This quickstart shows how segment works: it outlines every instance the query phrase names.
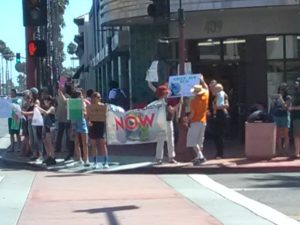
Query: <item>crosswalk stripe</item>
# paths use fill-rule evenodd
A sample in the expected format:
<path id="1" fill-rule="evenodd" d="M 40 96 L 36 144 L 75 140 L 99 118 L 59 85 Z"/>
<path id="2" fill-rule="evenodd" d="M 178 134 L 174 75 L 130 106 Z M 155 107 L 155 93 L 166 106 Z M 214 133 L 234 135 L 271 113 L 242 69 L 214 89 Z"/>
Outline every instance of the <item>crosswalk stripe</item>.
<path id="1" fill-rule="evenodd" d="M 190 175 L 190 177 L 202 185 L 211 190 L 230 200 L 235 203 L 244 207 L 251 211 L 257 215 L 266 219 L 277 225 L 300 225 L 300 223 L 293 219 L 274 209 L 268 206 L 256 201 L 246 197 L 243 195 L 233 190 L 232 190 L 221 184 L 216 182 L 207 176 L 205 175 Z"/>

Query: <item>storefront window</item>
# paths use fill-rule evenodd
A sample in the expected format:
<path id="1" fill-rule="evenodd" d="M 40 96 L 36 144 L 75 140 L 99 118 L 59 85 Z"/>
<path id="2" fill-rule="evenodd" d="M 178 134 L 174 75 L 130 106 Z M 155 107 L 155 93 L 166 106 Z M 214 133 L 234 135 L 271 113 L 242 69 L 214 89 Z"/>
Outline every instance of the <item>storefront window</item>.
<path id="1" fill-rule="evenodd" d="M 221 59 L 220 54 L 221 56 L 221 41 L 219 40 L 207 39 L 209 40 L 198 42 L 199 51 L 200 55 L 200 60 L 219 60 Z"/>
<path id="2" fill-rule="evenodd" d="M 291 86 L 293 85 L 297 78 L 298 77 L 300 77 L 300 61 L 287 61 L 286 64 L 286 69 L 287 83 Z"/>
<path id="3" fill-rule="evenodd" d="M 284 56 L 283 51 L 283 36 L 268 36 L 266 37 L 267 47 L 267 59 L 283 59 Z"/>
<path id="4" fill-rule="evenodd" d="M 299 58 L 300 48 L 300 35 L 287 35 L 286 38 L 286 58 L 291 59 Z"/>
<path id="5" fill-rule="evenodd" d="M 223 41 L 224 57 L 225 60 L 239 60 L 244 53 L 246 40 L 245 39 L 229 38 L 231 39 L 226 39 Z"/>
<path id="6" fill-rule="evenodd" d="M 277 93 L 278 86 L 284 81 L 284 63 L 281 61 L 270 61 L 268 64 L 267 80 L 268 86 L 267 84 L 268 90 L 268 100 L 270 106 L 271 96 Z"/>

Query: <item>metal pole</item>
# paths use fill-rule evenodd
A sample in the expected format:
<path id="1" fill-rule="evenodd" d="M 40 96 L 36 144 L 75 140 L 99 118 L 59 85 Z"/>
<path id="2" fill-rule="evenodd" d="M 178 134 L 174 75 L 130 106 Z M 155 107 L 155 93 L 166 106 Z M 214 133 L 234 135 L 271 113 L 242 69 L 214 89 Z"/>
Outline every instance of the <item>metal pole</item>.
<path id="1" fill-rule="evenodd" d="M 183 75 L 185 71 L 184 71 L 185 53 L 185 46 L 184 29 L 184 11 L 182 7 L 182 0 L 179 0 L 178 18 L 178 22 L 179 40 L 179 60 L 179 71 L 180 75 Z"/>

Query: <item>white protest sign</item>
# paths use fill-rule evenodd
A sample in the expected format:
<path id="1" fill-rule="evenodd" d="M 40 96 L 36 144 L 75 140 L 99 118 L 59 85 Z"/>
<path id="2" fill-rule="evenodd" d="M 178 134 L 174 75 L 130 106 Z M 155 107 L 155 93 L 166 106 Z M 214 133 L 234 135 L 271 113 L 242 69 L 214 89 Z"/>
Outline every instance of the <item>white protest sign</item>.
<path id="1" fill-rule="evenodd" d="M 0 111 L 0 118 L 10 118 L 12 115 L 12 113 L 11 100 L 9 99 L 0 98 L 0 106 L 1 104 Z"/>
<path id="2" fill-rule="evenodd" d="M 150 67 L 147 71 L 145 80 L 151 82 L 158 82 L 158 71 L 157 73 L 158 65 L 158 61 L 153 61 Z"/>
<path id="3" fill-rule="evenodd" d="M 200 83 L 200 74 L 193 74 L 191 75 L 187 75 L 171 76 L 169 77 L 169 81 L 168 86 L 169 84 L 169 89 L 171 92 L 169 96 L 167 97 L 188 97 L 193 95 L 190 91 L 193 86 Z"/>
<path id="4" fill-rule="evenodd" d="M 26 118 L 22 115 L 21 110 L 22 112 L 21 107 L 21 106 L 15 103 L 12 103 L 11 106 L 12 111 L 17 115 L 19 119 L 24 119 Z"/>
<path id="5" fill-rule="evenodd" d="M 42 115 L 40 111 L 35 107 L 33 112 L 32 125 L 33 126 L 44 126 L 44 123 Z"/>

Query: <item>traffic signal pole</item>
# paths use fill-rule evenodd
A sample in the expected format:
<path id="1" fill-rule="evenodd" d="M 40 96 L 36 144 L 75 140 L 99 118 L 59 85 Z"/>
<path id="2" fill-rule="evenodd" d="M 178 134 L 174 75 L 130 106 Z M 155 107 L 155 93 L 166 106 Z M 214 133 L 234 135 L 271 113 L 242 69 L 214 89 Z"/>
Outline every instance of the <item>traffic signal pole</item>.
<path id="1" fill-rule="evenodd" d="M 27 74 L 26 78 L 27 88 L 36 87 L 37 85 L 37 67 L 36 58 L 34 57 L 30 57 L 27 50 L 26 51 L 26 76 Z M 27 43 L 34 38 L 34 34 L 35 28 L 33 27 L 28 26 L 26 27 L 25 28 L 26 42 L 25 46 L 27 46 Z"/>
<path id="2" fill-rule="evenodd" d="M 189 151 L 186 145 L 187 127 L 183 120 L 184 115 L 185 117 L 186 111 L 186 105 L 189 103 L 185 101 L 184 100 L 179 111 L 179 115 L 180 119 L 178 122 L 178 138 L 175 151 L 176 151 L 176 159 L 179 161 L 189 161 L 193 158 L 192 151 Z M 178 19 L 178 35 L 179 33 L 178 42 L 179 64 L 179 75 L 184 75 L 185 73 L 185 45 L 184 28 L 185 20 L 184 15 L 184 11 L 182 7 L 182 0 L 179 0 Z"/>

